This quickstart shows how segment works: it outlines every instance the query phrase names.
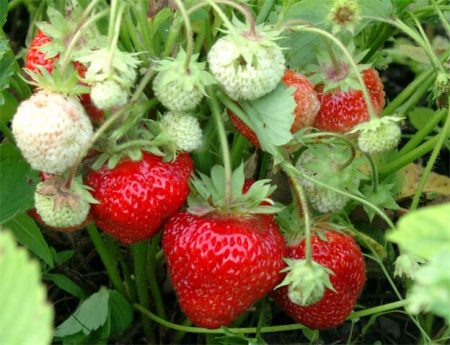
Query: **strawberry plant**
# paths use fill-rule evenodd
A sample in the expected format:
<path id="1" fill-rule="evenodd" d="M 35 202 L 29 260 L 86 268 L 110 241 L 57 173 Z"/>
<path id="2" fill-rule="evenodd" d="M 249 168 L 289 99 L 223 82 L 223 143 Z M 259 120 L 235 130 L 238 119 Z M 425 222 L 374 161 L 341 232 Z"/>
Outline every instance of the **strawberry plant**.
<path id="1" fill-rule="evenodd" d="M 0 273 L 0 344 L 164 344 L 243 344 L 340 343 L 447 344 L 450 338 L 450 169 L 450 7 L 447 0 L 91 0 L 0 0 Z"/>

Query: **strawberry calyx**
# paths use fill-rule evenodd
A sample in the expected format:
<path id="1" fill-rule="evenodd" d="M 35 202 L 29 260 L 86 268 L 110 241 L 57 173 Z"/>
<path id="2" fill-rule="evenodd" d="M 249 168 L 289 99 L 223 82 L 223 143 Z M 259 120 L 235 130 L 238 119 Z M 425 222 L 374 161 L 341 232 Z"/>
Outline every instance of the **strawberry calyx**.
<path id="1" fill-rule="evenodd" d="M 138 108 L 130 111 L 129 116 L 123 121 L 119 127 L 105 135 L 99 143 L 96 148 L 99 153 L 92 166 L 93 170 L 99 170 L 106 162 L 109 169 L 113 169 L 121 160 L 127 158 L 133 161 L 141 161 L 144 152 L 148 152 L 154 155 L 162 157 L 164 162 L 174 161 L 180 152 L 189 152 L 199 148 L 202 143 L 202 133 L 198 120 L 190 113 L 168 112 L 163 116 L 159 115 L 160 121 L 156 121 L 151 119 L 143 118 L 138 105 Z"/>
<path id="2" fill-rule="evenodd" d="M 214 166 L 211 170 L 210 176 L 200 173 L 191 179 L 191 192 L 188 198 L 188 212 L 195 215 L 201 216 L 213 212 L 219 212 L 223 214 L 237 214 L 241 215 L 258 214 L 272 214 L 282 211 L 282 206 L 274 202 L 270 197 L 276 187 L 269 184 L 270 180 L 266 179 L 256 181 L 249 187 L 244 188 L 245 184 L 244 167 L 242 163 L 232 174 L 231 184 L 232 192 L 231 202 L 227 202 L 225 195 L 225 185 L 224 180 L 225 170 L 223 166 L 218 165 Z"/>
<path id="3" fill-rule="evenodd" d="M 68 187 L 65 179 L 59 175 L 54 175 L 45 181 L 38 183 L 35 194 L 35 208 L 37 213 L 45 224 L 52 227 L 59 228 L 64 228 L 75 227 L 85 222 L 88 216 L 90 208 L 90 204 L 95 204 L 99 202 L 91 196 L 89 187 L 82 184 L 80 178 L 73 179 Z"/>
<path id="4" fill-rule="evenodd" d="M 357 0 L 335 0 L 327 18 L 328 22 L 332 24 L 332 30 L 333 34 L 340 32 L 346 32 L 355 33 L 355 26 L 361 21 L 360 10 Z"/>
<path id="5" fill-rule="evenodd" d="M 275 289 L 279 288 L 283 286 L 288 286 L 288 296 L 292 303 L 302 306 L 307 306 L 320 301 L 324 294 L 326 288 L 335 291 L 330 280 L 330 274 L 335 274 L 329 268 L 325 267 L 314 261 L 307 262 L 309 261 L 302 259 L 292 260 L 294 259 L 283 258 L 287 265 L 288 266 L 279 272 L 288 272 L 284 279 Z"/>
<path id="6" fill-rule="evenodd" d="M 127 93 L 133 86 L 137 76 L 136 70 L 140 62 L 136 53 L 130 53 L 114 49 L 112 53 L 109 48 L 102 48 L 88 51 L 77 60 L 88 66 L 83 81 L 90 85 L 107 81 L 108 80 L 112 80 L 121 85 Z"/>
<path id="7" fill-rule="evenodd" d="M 57 65 L 50 74 L 45 67 L 41 66 L 35 67 L 39 70 L 39 74 L 28 69 L 24 71 L 30 76 L 30 80 L 24 79 L 25 81 L 40 90 L 44 90 L 67 96 L 80 96 L 89 92 L 89 88 L 79 83 L 79 77 L 73 65 L 69 65 L 63 70 Z"/>
<path id="8" fill-rule="evenodd" d="M 315 85 L 321 89 L 321 92 L 328 92 L 336 90 L 343 92 L 347 92 L 350 90 L 362 90 L 362 86 L 359 82 L 358 77 L 348 62 L 335 60 L 335 56 L 339 56 L 338 51 L 334 51 L 331 47 L 328 53 L 322 52 L 318 52 L 318 65 L 309 65 L 306 70 L 309 80 Z M 367 52 L 363 51 L 354 58 L 358 71 L 361 76 L 363 71 L 368 69 L 372 66 L 369 64 L 363 64 L 359 63 Z M 350 46 L 348 49 L 351 53 L 355 50 L 354 46 Z M 331 53 L 334 56 L 330 56 Z"/>
<path id="9" fill-rule="evenodd" d="M 154 68 L 158 73 L 154 80 L 153 85 L 154 92 L 157 97 L 167 109 L 177 111 L 188 111 L 193 109 L 199 104 L 202 97 L 206 95 L 206 87 L 215 84 L 216 82 L 212 75 L 206 69 L 206 62 L 197 62 L 198 54 L 192 56 L 187 71 L 185 67 L 186 53 L 181 48 L 175 58 L 170 57 L 156 62 L 157 65 Z M 180 104 L 180 101 L 175 102 L 175 99 L 185 95 L 189 98 Z"/>

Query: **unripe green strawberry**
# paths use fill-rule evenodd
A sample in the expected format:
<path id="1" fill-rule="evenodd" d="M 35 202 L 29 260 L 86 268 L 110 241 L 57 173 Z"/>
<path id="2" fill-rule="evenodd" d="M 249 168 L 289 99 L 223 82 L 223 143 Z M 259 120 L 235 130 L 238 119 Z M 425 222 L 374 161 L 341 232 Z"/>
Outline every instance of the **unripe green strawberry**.
<path id="1" fill-rule="evenodd" d="M 128 92 L 116 82 L 112 80 L 108 80 L 94 84 L 91 90 L 90 95 L 92 101 L 96 107 L 102 110 L 106 110 L 122 106 L 126 104 L 128 100 Z"/>
<path id="2" fill-rule="evenodd" d="M 320 144 L 309 146 L 300 156 L 296 163 L 296 167 L 302 175 L 306 175 L 334 188 L 348 192 L 356 192 L 358 188 L 362 174 L 358 171 L 359 161 L 354 159 L 348 166 L 347 164 L 350 154 L 348 147 L 344 145 L 334 144 L 335 145 Z M 303 186 L 306 192 L 308 198 L 313 208 L 323 213 L 340 211 L 347 203 L 350 198 L 346 196 L 316 184 L 304 177 L 299 177 L 299 181 Z"/>
<path id="3" fill-rule="evenodd" d="M 44 223 L 53 228 L 67 228 L 76 227 L 85 222 L 88 216 L 90 208 L 89 202 L 83 198 L 83 193 L 79 194 L 72 190 L 63 190 L 63 186 L 57 177 L 56 184 L 53 179 L 38 184 L 34 197 L 36 211 Z"/>
<path id="4" fill-rule="evenodd" d="M 271 32 L 262 28 L 258 30 L 255 35 L 243 32 L 239 27 L 235 32 L 230 32 L 225 36 L 216 41 L 208 53 L 208 61 L 211 72 L 224 89 L 228 96 L 235 100 L 254 100 L 268 93 L 274 89 L 280 81 L 285 71 L 285 60 L 281 48 L 274 42 L 276 38 L 276 33 Z"/>
<path id="5" fill-rule="evenodd" d="M 401 129 L 397 123 L 399 119 L 395 117 L 389 116 L 390 117 L 376 118 L 356 126 L 352 132 L 359 132 L 358 142 L 358 146 L 361 151 L 370 154 L 378 154 L 387 152 L 397 147 L 401 136 Z"/>
<path id="6" fill-rule="evenodd" d="M 158 72 L 153 82 L 153 90 L 156 96 L 167 109 L 174 111 L 189 111 L 194 109 L 200 102 L 203 97 L 206 93 L 205 86 L 216 83 L 214 79 L 205 69 L 205 63 L 196 62 L 198 55 L 192 56 L 187 72 L 185 64 L 186 54 L 181 49 L 176 58 L 169 58 L 159 61 L 158 66 L 155 68 Z"/>
<path id="7" fill-rule="evenodd" d="M 190 152 L 200 147 L 202 143 L 202 132 L 198 120 L 194 117 L 186 113 L 178 112 L 166 112 L 160 122 L 161 128 L 172 138 L 176 145 L 178 150 L 183 151 Z"/>
<path id="8" fill-rule="evenodd" d="M 12 121 L 12 130 L 18 146 L 26 160 L 30 163 L 33 169 L 42 171 L 46 173 L 62 173 L 74 164 L 90 140 L 93 134 L 93 128 L 88 116 L 80 103 L 76 98 L 64 96 L 54 93 L 40 91 L 20 104 Z"/>

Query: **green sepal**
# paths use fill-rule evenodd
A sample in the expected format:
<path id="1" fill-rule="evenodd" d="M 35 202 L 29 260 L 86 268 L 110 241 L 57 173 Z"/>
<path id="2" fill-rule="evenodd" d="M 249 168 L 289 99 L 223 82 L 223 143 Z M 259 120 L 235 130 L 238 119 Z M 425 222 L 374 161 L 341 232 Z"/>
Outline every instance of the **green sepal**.
<path id="1" fill-rule="evenodd" d="M 82 176 L 78 176 L 73 179 L 71 183 L 70 190 L 77 195 L 83 200 L 91 204 L 100 204 L 100 202 L 93 197 L 91 193 L 92 189 L 93 188 L 84 184 L 83 185 Z"/>
<path id="2" fill-rule="evenodd" d="M 189 212 L 198 215 L 203 215 L 218 209 L 225 212 L 244 214 L 271 214 L 280 212 L 284 207 L 280 204 L 276 203 L 269 197 L 277 187 L 269 185 L 270 179 L 259 180 L 253 183 L 246 193 L 242 192 L 245 180 L 243 163 L 232 173 L 232 199 L 230 204 L 226 206 L 225 193 L 225 170 L 223 166 L 215 165 L 211 170 L 210 177 L 204 174 L 200 173 L 190 181 L 191 185 L 191 192 L 188 198 Z M 265 205 L 261 205 L 264 201 Z"/>
<path id="3" fill-rule="evenodd" d="M 160 73 L 162 77 L 160 85 L 165 86 L 175 81 L 179 84 L 181 82 L 184 90 L 189 91 L 196 89 L 200 91 L 203 95 L 207 96 L 206 87 L 217 83 L 213 76 L 206 70 L 206 62 L 199 62 L 197 61 L 199 54 L 195 54 L 191 58 L 188 72 L 186 72 L 184 65 L 186 57 L 186 53 L 181 48 L 175 58 L 170 57 L 157 61 L 154 70 Z"/>
<path id="4" fill-rule="evenodd" d="M 133 86 L 135 75 L 130 75 L 130 71 L 135 71 L 141 62 L 137 57 L 140 54 L 136 53 L 125 52 L 115 49 L 111 58 L 109 47 L 99 49 L 86 51 L 85 55 L 79 57 L 77 60 L 84 64 L 89 65 L 83 81 L 89 84 L 92 84 L 105 81 L 111 79 L 115 81 L 128 90 Z M 107 63 L 111 60 L 111 64 Z"/>
<path id="5" fill-rule="evenodd" d="M 25 72 L 31 77 L 31 81 L 23 78 L 23 80 L 40 89 L 69 96 L 76 96 L 82 94 L 89 93 L 89 88 L 79 83 L 79 78 L 77 73 L 72 65 L 68 65 L 63 73 L 59 67 L 54 68 L 53 72 L 51 74 L 42 66 L 38 66 L 40 73 L 36 73 L 26 68 Z"/>
<path id="6" fill-rule="evenodd" d="M 274 288 L 276 289 L 284 286 L 288 286 L 288 296 L 292 303 L 302 306 L 309 306 L 321 300 L 327 288 L 335 292 L 336 292 L 329 278 L 330 274 L 335 274 L 332 270 L 314 261 L 309 262 L 303 259 L 299 259 L 295 260 L 287 258 L 283 258 L 288 266 L 279 272 L 283 273 L 288 272 L 288 273 L 282 282 Z"/>
<path id="7" fill-rule="evenodd" d="M 60 54 L 64 54 L 68 47 L 69 42 L 73 35 L 80 25 L 79 20 L 82 14 L 83 9 L 76 2 L 70 13 L 66 16 L 50 6 L 46 12 L 50 22 L 37 22 L 36 24 L 41 31 L 51 39 L 51 41 L 38 47 L 38 50 L 44 53 L 46 58 L 53 58 Z M 81 38 L 78 42 L 76 48 L 71 53 L 71 61 L 77 61 L 77 58 L 92 49 L 98 48 L 105 45 L 106 41 L 105 36 L 101 36 L 93 25 L 89 29 L 84 31 Z"/>
<path id="8" fill-rule="evenodd" d="M 305 72 L 308 76 L 308 78 L 314 85 L 323 84 L 323 92 L 327 92 L 338 89 L 343 92 L 347 92 L 350 90 L 362 90 L 362 87 L 355 72 L 348 62 L 346 58 L 338 61 L 339 66 L 341 70 L 339 74 L 336 74 L 336 70 L 328 53 L 323 50 L 319 50 L 316 52 L 319 63 L 318 65 L 310 65 L 306 67 Z M 364 50 L 354 57 L 354 60 L 357 66 L 358 71 L 361 75 L 363 71 L 371 67 L 371 64 L 363 64 L 359 63 L 367 54 L 368 50 Z M 332 47 L 333 53 L 336 56 L 342 56 L 342 52 L 338 48 Z M 355 48 L 354 44 L 352 42 L 347 48 L 353 56 Z"/>

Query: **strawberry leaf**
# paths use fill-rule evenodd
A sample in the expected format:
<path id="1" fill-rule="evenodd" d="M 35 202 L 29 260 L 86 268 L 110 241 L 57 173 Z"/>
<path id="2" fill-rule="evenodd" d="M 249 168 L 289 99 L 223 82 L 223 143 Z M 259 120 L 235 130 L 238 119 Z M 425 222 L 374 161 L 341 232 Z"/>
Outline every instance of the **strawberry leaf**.
<path id="1" fill-rule="evenodd" d="M 1 326 L 0 339 L 0 344 L 30 344 L 41 345 L 50 344 L 52 340 L 52 328 L 54 312 L 52 307 L 46 300 L 46 290 L 41 281 L 40 265 L 35 260 L 31 260 L 27 252 L 23 247 L 19 247 L 11 233 L 8 231 L 1 229 L 0 234 L 0 274 L 2 281 L 0 288 L 0 306 L 0 322 Z"/>
<path id="2" fill-rule="evenodd" d="M 293 112 L 296 106 L 296 103 L 293 97 L 294 87 L 286 88 L 281 82 L 274 91 L 264 96 L 253 101 L 244 101 L 240 103 L 245 113 L 245 118 L 241 118 L 256 134 L 260 143 L 262 148 L 273 155 L 278 156 L 279 154 L 276 147 L 287 144 L 293 137 L 290 131 L 294 120 Z"/>

